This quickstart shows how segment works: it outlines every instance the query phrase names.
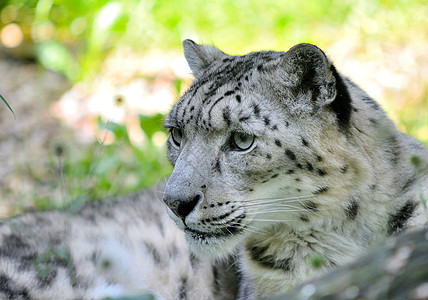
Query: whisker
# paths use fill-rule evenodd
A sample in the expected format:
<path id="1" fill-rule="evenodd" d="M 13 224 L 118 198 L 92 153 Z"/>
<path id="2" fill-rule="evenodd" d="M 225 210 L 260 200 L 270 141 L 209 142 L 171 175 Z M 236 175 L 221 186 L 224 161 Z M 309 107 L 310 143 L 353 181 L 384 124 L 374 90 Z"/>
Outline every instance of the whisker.
<path id="1" fill-rule="evenodd" d="M 316 215 L 317 212 L 322 211 L 329 211 L 332 209 L 319 209 L 316 211 L 310 210 L 303 208 L 291 209 L 287 209 L 279 207 L 273 207 L 269 208 L 265 208 L 257 210 L 252 208 L 246 211 L 246 214 L 251 215 L 253 215 L 265 213 L 277 213 L 296 212 L 302 212 L 309 213 L 315 215 Z"/>
<path id="2" fill-rule="evenodd" d="M 233 228 L 243 229 L 252 233 L 260 234 L 267 233 L 269 232 L 259 230 L 254 228 L 249 227 L 245 227 L 234 225 L 229 226 Z"/>
<path id="3" fill-rule="evenodd" d="M 247 215 L 256 215 L 260 214 L 275 213 L 295 212 L 308 212 L 305 210 L 299 210 L 295 209 L 291 210 L 273 210 L 274 209 L 270 210 L 258 211 L 248 212 Z"/>
<path id="4" fill-rule="evenodd" d="M 245 205 L 244 207 L 248 208 L 246 207 L 254 208 L 266 206 L 277 207 L 287 207 L 296 208 L 300 208 L 302 207 L 283 203 L 252 203 L 254 204 Z"/>
<path id="5" fill-rule="evenodd" d="M 262 222 L 270 222 L 285 223 L 299 221 L 297 220 L 286 220 L 270 219 L 254 219 L 251 221 Z"/>
<path id="6" fill-rule="evenodd" d="M 286 200 L 287 202 L 289 201 L 305 199 L 310 199 L 318 197 L 315 195 L 305 195 L 301 196 L 288 197 L 280 198 L 259 198 L 246 200 L 240 201 L 245 203 L 250 202 L 254 202 L 254 201 L 258 202 L 262 201 L 266 202 L 277 201 L 282 201 Z"/>
<path id="7" fill-rule="evenodd" d="M 268 233 L 268 232 L 259 228 L 252 226 L 254 225 L 248 224 L 243 225 L 243 224 L 238 222 L 234 222 L 235 224 L 230 225 L 233 226 L 236 228 L 240 228 L 249 229 L 247 228 L 254 230 L 256 230 L 252 232 L 263 233 Z"/>

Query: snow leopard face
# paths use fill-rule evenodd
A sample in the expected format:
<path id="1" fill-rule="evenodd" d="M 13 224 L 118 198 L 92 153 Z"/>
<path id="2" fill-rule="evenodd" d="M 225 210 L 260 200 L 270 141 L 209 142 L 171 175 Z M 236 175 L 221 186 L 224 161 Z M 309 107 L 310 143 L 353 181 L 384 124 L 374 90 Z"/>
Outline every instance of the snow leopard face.
<path id="1" fill-rule="evenodd" d="M 165 128 L 169 129 L 168 148 L 168 158 L 175 167 L 166 187 L 163 200 L 167 205 L 170 216 L 185 233 L 188 242 L 195 253 L 222 256 L 228 254 L 251 235 L 261 233 L 266 227 L 281 223 L 313 224 L 327 210 L 333 210 L 346 204 L 338 204 L 324 199 L 342 195 L 349 187 L 348 179 L 357 174 L 357 162 L 344 151 L 351 112 L 350 98 L 345 83 L 323 52 L 313 45 L 299 44 L 287 52 L 262 51 L 240 56 L 230 56 L 211 46 L 201 46 L 187 39 L 183 44 L 186 58 L 195 77 L 194 83 L 173 108 L 165 121 Z"/>

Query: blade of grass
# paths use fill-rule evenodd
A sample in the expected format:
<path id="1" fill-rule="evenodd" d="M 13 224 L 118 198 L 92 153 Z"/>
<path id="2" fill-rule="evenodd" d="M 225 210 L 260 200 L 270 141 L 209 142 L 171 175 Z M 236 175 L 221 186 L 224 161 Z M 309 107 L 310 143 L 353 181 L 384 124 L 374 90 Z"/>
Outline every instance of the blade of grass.
<path id="1" fill-rule="evenodd" d="M 14 117 L 15 120 L 16 118 L 15 114 L 14 112 L 4 97 L 0 94 L 0 97 L 5 104 L 12 113 Z"/>

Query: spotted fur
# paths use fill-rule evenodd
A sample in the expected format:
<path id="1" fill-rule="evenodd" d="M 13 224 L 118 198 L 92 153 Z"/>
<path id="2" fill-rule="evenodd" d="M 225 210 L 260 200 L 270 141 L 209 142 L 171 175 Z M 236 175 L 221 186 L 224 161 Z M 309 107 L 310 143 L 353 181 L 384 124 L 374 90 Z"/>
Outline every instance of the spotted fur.
<path id="1" fill-rule="evenodd" d="M 195 76 L 195 82 L 174 107 L 165 121 L 165 128 L 180 130 L 184 136 L 180 145 L 169 144 L 168 158 L 175 167 L 165 189 L 164 200 L 168 207 L 189 203 L 195 193 L 199 193 L 198 203 L 193 202 L 193 209 L 184 215 L 169 209 L 169 214 L 184 233 L 192 251 L 199 256 L 224 257 L 233 253 L 237 255 L 242 276 L 240 286 L 240 299 L 257 299 L 278 294 L 287 286 L 291 286 L 318 275 L 333 267 L 350 261 L 362 254 L 369 245 L 404 230 L 421 226 L 427 219 L 421 200 L 428 198 L 428 150 L 411 138 L 399 132 L 377 103 L 351 81 L 339 73 L 325 54 L 317 47 L 307 44 L 298 45 L 286 52 L 261 51 L 241 56 L 230 56 L 211 46 L 202 46 L 188 40 L 184 44 L 185 56 Z M 231 146 L 235 132 L 244 133 L 254 138 L 252 146 L 246 150 Z M 322 267 L 310 265 L 312 257 L 321 257 L 325 262 Z M 423 163 L 416 165 L 411 163 L 414 156 Z M 210 204 L 227 201 L 228 205 L 218 206 Z M 202 184 L 206 187 L 203 191 L 197 188 Z M 196 113 L 188 114 L 189 107 Z"/>
<path id="2" fill-rule="evenodd" d="M 286 289 L 352 260 L 364 253 L 368 246 L 400 232 L 422 226 L 427 219 L 421 199 L 428 199 L 428 150 L 421 144 L 398 131 L 377 103 L 351 81 L 339 73 L 325 54 L 314 45 L 300 44 L 285 52 L 263 51 L 240 56 L 229 56 L 213 46 L 203 46 L 186 39 L 183 52 L 196 80 L 172 109 L 165 121 L 165 127 L 171 132 L 167 142 L 168 158 L 175 167 L 164 189 L 162 205 L 153 190 L 111 201 L 90 203 L 73 214 L 58 211 L 25 215 L 7 221 L 0 226 L 0 299 L 59 299 L 119 297 L 152 292 L 160 299 L 259 299 L 279 294 Z M 313 264 L 315 258 L 323 263 Z"/>
<path id="3" fill-rule="evenodd" d="M 189 250 L 181 233 L 175 226 L 165 212 L 165 208 L 158 199 L 157 193 L 161 193 L 163 186 L 159 186 L 142 193 L 131 195 L 111 201 L 107 200 L 88 204 L 76 212 L 53 212 L 28 214 L 5 221 L 0 227 L 0 299 L 99 299 L 152 294 L 158 299 L 234 299 L 237 277 L 233 266 L 229 269 L 231 262 L 224 268 L 223 262 L 213 263 L 207 260 L 195 257 Z"/>

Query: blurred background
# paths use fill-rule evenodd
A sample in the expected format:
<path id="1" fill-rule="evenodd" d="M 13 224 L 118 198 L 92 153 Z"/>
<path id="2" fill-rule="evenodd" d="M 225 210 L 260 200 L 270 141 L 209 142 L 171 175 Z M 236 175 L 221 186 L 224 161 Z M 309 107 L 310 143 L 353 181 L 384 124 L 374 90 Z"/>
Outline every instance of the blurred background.
<path id="1" fill-rule="evenodd" d="M 166 178 L 171 169 L 166 159 L 165 143 L 166 135 L 161 128 L 164 115 L 190 83 L 192 78 L 182 54 L 181 41 L 188 37 L 200 43 L 214 44 L 228 54 L 242 54 L 257 50 L 287 50 L 296 43 L 307 42 L 315 44 L 325 50 L 341 72 L 350 77 L 380 103 L 401 130 L 428 144 L 428 4 L 426 0 L 307 0 L 303 1 L 255 0 L 180 1 L 158 0 L 1 0 L 0 5 L 0 93 L 7 101 L 15 113 L 16 119 L 1 100 L 0 103 L 0 218 L 27 211 L 65 207 L 72 201 L 83 201 L 133 192 Z"/>

